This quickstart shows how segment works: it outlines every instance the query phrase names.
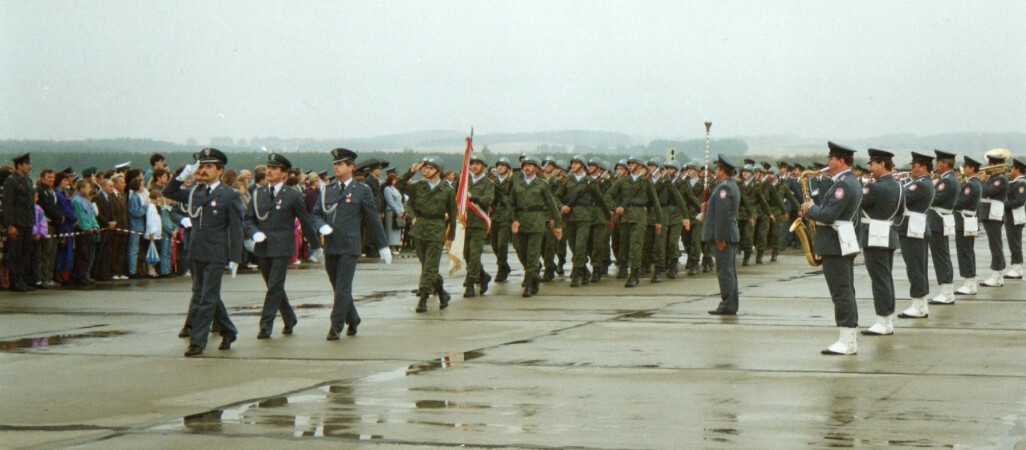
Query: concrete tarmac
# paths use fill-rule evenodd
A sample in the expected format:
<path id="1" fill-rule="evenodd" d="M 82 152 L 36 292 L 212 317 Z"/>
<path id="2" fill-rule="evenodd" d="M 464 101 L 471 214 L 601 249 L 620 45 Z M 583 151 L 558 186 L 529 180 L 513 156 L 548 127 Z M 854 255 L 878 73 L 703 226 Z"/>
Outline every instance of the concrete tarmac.
<path id="1" fill-rule="evenodd" d="M 358 335 L 325 342 L 332 296 L 323 268 L 308 263 L 288 273 L 287 291 L 300 319 L 294 335 L 282 336 L 279 317 L 271 340 L 256 340 L 264 284 L 256 271 L 225 278 L 222 296 L 241 334 L 230 350 L 219 352 L 215 335 L 200 358 L 183 358 L 188 341 L 176 337 L 188 306 L 191 279 L 121 281 L 81 290 L 61 289 L 22 294 L 0 292 L 0 448 L 155 448 L 441 448 L 461 446 L 483 448 L 831 448 L 835 447 L 1026 448 L 1026 281 L 1013 279 L 948 306 L 931 306 L 928 320 L 897 319 L 893 337 L 860 337 L 856 356 L 822 356 L 819 352 L 838 339 L 823 274 L 792 249 L 777 262 L 738 268 L 741 290 L 740 315 L 724 318 L 707 315 L 719 302 L 715 272 L 626 289 L 612 276 L 595 285 L 571 289 L 565 277 L 542 285 L 540 296 L 520 298 L 520 272 L 476 298 L 462 300 L 462 274 L 445 279 L 454 301 L 442 312 L 433 297 L 427 313 L 415 314 L 418 263 L 402 257 L 389 266 L 369 259 L 360 263 L 354 289 L 362 321 Z M 861 329 L 875 322 L 868 276 L 859 258 L 855 271 Z M 910 304 L 901 255 L 895 256 L 895 279 L 899 312 Z M 986 240 L 976 241 L 980 282 L 989 274 Z M 494 258 L 487 254 L 484 268 L 494 272 Z M 939 292 L 930 267 L 931 297 Z"/>

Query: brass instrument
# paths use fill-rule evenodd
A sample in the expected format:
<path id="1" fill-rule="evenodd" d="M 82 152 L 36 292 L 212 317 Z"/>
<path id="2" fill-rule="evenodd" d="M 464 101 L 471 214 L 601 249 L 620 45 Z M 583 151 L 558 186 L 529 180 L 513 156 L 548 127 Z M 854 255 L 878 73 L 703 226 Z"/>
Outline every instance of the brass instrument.
<path id="1" fill-rule="evenodd" d="M 807 228 L 801 218 L 797 218 L 790 227 L 789 231 L 795 233 L 798 237 L 808 262 L 810 266 L 817 267 L 822 264 L 822 256 L 813 254 L 812 247 L 816 233 L 816 226 L 814 221 L 810 220 Z M 809 178 L 819 175 L 819 171 L 815 170 L 806 170 L 799 175 L 799 182 L 804 196 L 807 200 L 811 199 L 809 183 Z"/>

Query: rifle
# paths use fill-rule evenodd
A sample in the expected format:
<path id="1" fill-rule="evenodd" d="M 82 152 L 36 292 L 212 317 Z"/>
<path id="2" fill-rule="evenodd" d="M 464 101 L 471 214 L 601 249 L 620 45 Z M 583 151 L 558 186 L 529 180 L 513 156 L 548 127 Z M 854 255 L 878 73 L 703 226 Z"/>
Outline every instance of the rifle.
<path id="1" fill-rule="evenodd" d="M 637 184 L 628 196 L 618 205 L 617 209 L 622 208 L 626 209 L 626 205 L 627 201 L 633 198 L 640 190 L 644 185 L 643 183 L 647 180 L 643 180 Z M 614 211 L 607 223 L 607 227 L 611 232 L 621 215 Z"/>

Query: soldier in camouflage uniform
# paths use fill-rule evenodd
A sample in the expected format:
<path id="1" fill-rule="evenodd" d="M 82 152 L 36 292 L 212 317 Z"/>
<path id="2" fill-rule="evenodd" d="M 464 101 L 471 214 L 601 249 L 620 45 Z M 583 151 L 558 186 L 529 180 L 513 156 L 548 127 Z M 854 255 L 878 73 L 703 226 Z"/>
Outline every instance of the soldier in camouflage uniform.
<path id="1" fill-rule="evenodd" d="M 558 187 L 555 195 L 558 202 L 563 205 L 560 211 L 564 218 L 564 228 L 566 232 L 566 239 L 560 240 L 572 246 L 573 255 L 570 287 L 576 287 L 590 282 L 591 274 L 587 272 L 588 248 L 592 219 L 595 213 L 605 212 L 604 217 L 608 217 L 610 208 L 606 202 L 603 193 L 593 179 L 588 174 L 586 170 L 586 159 L 581 155 L 576 155 L 571 159 L 570 168 L 571 173 Z M 595 209 L 596 204 L 600 207 Z"/>
<path id="2" fill-rule="evenodd" d="M 681 174 L 673 181 L 688 207 L 688 213 L 686 217 L 689 221 L 691 228 L 685 228 L 681 233 L 681 239 L 685 245 L 685 249 L 688 256 L 686 266 L 689 276 L 697 275 L 699 271 L 699 263 L 704 251 L 709 252 L 701 241 L 703 223 L 697 218 L 701 201 L 695 192 L 704 188 L 699 180 L 692 186 L 692 181 L 697 178 L 694 164 L 686 164 L 686 173 Z M 673 251 L 678 247 L 674 244 L 670 244 Z"/>
<path id="3" fill-rule="evenodd" d="M 762 161 L 758 168 L 761 172 L 758 177 L 758 181 L 755 188 L 761 195 L 762 200 L 766 202 L 764 214 L 757 221 L 756 231 L 757 235 L 756 248 L 757 246 L 756 264 L 762 264 L 765 251 L 769 248 L 775 248 L 779 240 L 779 231 L 777 225 L 783 213 L 784 207 L 783 202 L 772 183 L 771 164 Z M 775 231 L 778 237 L 773 236 Z"/>
<path id="4" fill-rule="evenodd" d="M 556 265 L 556 274 L 562 276 L 565 274 L 564 267 L 566 260 L 568 244 L 566 239 L 558 239 L 556 247 L 556 256 L 557 260 Z M 558 179 L 558 183 L 554 186 L 550 185 L 553 191 L 567 179 L 567 172 L 569 168 L 568 163 L 564 160 L 556 160 L 556 174 L 554 178 Z"/>
<path id="5" fill-rule="evenodd" d="M 410 234 L 415 240 L 417 256 L 421 264 L 421 274 L 419 283 L 417 312 L 427 312 L 426 300 L 431 294 L 438 293 L 441 309 L 446 309 L 451 296 L 444 290 L 442 277 L 439 273 L 439 266 L 443 248 L 454 238 L 456 226 L 455 191 L 439 178 L 444 166 L 439 157 L 429 157 L 424 161 L 414 164 L 410 171 L 401 176 L 395 184 L 400 191 L 407 196 L 406 211 L 412 218 Z M 424 179 L 412 184 L 407 183 L 419 169 Z"/>
<path id="6" fill-rule="evenodd" d="M 484 245 L 487 239 L 488 229 L 484 220 L 468 209 L 465 225 L 464 257 L 467 264 L 467 273 L 464 283 L 465 289 L 464 298 L 475 297 L 475 285 L 480 284 L 481 295 L 485 293 L 492 278 L 488 273 L 484 271 L 481 262 L 481 256 Z M 494 185 L 488 178 L 485 169 L 487 165 L 478 153 L 473 153 L 469 161 L 469 173 L 467 179 L 469 186 L 469 202 L 476 204 L 485 214 L 494 201 Z"/>
<path id="7" fill-rule="evenodd" d="M 672 279 L 677 277 L 680 254 L 680 243 L 683 232 L 688 231 L 693 227 L 693 209 L 688 205 L 689 199 L 685 197 L 679 185 L 686 184 L 679 175 L 680 163 L 672 159 L 663 164 L 666 179 L 676 193 L 675 198 L 680 197 L 681 203 L 668 206 L 666 210 L 669 225 L 666 244 L 666 277 Z M 697 266 L 697 261 L 692 261 L 689 257 L 688 268 L 692 265 Z M 690 194 L 690 185 L 686 190 Z"/>
<path id="8" fill-rule="evenodd" d="M 629 268 L 628 280 L 624 287 L 635 287 L 639 282 L 645 231 L 649 218 L 648 211 L 654 211 L 654 230 L 657 236 L 662 233 L 663 212 L 652 182 L 646 177 L 647 167 L 639 157 L 632 157 L 627 160 L 630 175 L 620 179 L 606 192 L 606 201 L 611 206 L 615 205 L 615 213 L 619 220 L 621 231 L 621 247 L 618 262 L 623 258 L 627 260 Z"/>
<path id="9" fill-rule="evenodd" d="M 524 271 L 524 286 L 523 297 L 529 297 L 538 293 L 539 286 L 539 262 L 543 236 L 550 228 L 557 239 L 562 237 L 562 230 L 559 226 L 560 213 L 548 185 L 538 174 L 538 160 L 531 156 L 522 159 L 523 180 L 513 186 L 510 202 L 513 212 L 512 232 L 518 243 L 516 249 Z"/>
<path id="10" fill-rule="evenodd" d="M 664 212 L 662 220 L 658 223 L 654 219 L 654 211 L 649 211 L 649 219 L 645 237 L 645 256 L 650 258 L 653 265 L 653 276 L 650 282 L 655 283 L 661 282 L 661 274 L 665 271 L 669 271 L 671 263 L 676 273 L 677 260 L 670 261 L 667 257 L 668 236 L 672 234 L 673 242 L 675 246 L 679 240 L 680 232 L 684 218 L 681 208 L 687 209 L 683 199 L 669 177 L 663 176 L 661 158 L 653 157 L 647 163 L 651 181 L 656 193 L 660 205 Z M 660 223 L 664 233 L 656 233 L 654 225 Z M 647 266 L 643 258 L 643 268 Z"/>
<path id="11" fill-rule="evenodd" d="M 509 198 L 512 192 L 513 180 L 517 177 L 512 174 L 510 160 L 501 156 L 495 165 L 496 173 L 495 177 L 491 180 L 494 186 L 493 202 L 491 207 L 492 229 L 490 233 L 492 249 L 497 261 L 497 272 L 495 278 L 496 282 L 505 282 L 511 270 L 508 264 L 508 251 L 512 235 L 510 228 L 512 221 L 512 214 L 509 204 Z"/>
<path id="12" fill-rule="evenodd" d="M 611 243 L 611 249 L 617 268 L 617 279 L 627 279 L 629 266 L 627 262 L 627 255 L 621 253 L 621 228 L 618 221 L 611 221 L 610 235 Z M 616 182 L 628 176 L 628 165 L 626 159 L 620 159 L 614 166 L 614 171 L 609 183 L 605 191 L 608 192 Z M 611 203 L 611 207 L 616 206 Z"/>
<path id="13" fill-rule="evenodd" d="M 774 175 L 773 184 L 778 196 L 781 200 L 783 206 L 779 218 L 772 229 L 769 244 L 772 249 L 771 258 L 771 262 L 776 262 L 780 249 L 783 246 L 781 241 L 786 229 L 790 227 L 790 220 L 793 216 L 790 213 L 800 204 L 798 200 L 794 195 L 786 180 Z"/>
<path id="14" fill-rule="evenodd" d="M 738 226 L 741 235 L 740 250 L 743 254 L 742 266 L 748 266 L 750 261 L 751 251 L 754 245 L 754 230 L 758 215 L 758 209 L 752 187 L 754 165 L 754 161 L 749 159 L 745 159 L 741 174 L 741 180 L 738 184 L 740 195 L 740 204 L 737 216 Z"/>
<path id="15" fill-rule="evenodd" d="M 542 282 L 547 282 L 554 279 L 556 270 L 556 253 L 558 241 L 550 229 L 545 232 L 542 243 L 541 257 L 544 264 L 544 274 L 541 279 Z M 554 192 L 558 185 L 559 181 L 557 177 L 557 164 L 554 157 L 550 155 L 545 157 L 541 164 L 541 174 L 542 180 L 546 182 L 549 188 L 550 193 Z"/>
<path id="16" fill-rule="evenodd" d="M 603 206 L 597 204 L 592 206 L 590 237 L 588 248 L 588 253 L 591 259 L 592 267 L 591 282 L 596 283 L 607 273 L 611 260 L 609 217 L 610 209 L 607 204 L 603 212 Z M 603 195 L 603 199 L 611 184 L 606 175 L 609 167 L 607 162 L 593 158 L 588 161 L 589 176 Z"/>
<path id="17" fill-rule="evenodd" d="M 757 213 L 754 237 L 756 252 L 756 264 L 762 264 L 762 257 L 767 247 L 768 233 L 770 229 L 770 225 L 775 219 L 772 212 L 772 203 L 767 191 L 766 172 L 765 168 L 759 164 L 754 164 L 754 171 L 755 174 L 748 186 L 749 192 L 754 197 Z"/>

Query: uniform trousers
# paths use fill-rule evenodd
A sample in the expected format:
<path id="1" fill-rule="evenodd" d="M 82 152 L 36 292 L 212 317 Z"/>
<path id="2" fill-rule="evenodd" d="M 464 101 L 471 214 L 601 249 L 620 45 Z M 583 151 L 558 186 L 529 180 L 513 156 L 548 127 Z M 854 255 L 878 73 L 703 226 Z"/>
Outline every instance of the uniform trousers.
<path id="1" fill-rule="evenodd" d="M 666 237 L 665 241 L 665 258 L 664 269 L 668 269 L 671 267 L 676 267 L 680 258 L 680 245 L 682 230 L 682 226 L 680 221 L 674 221 L 674 223 L 669 223 L 664 229 L 663 233 Z"/>
<path id="2" fill-rule="evenodd" d="M 991 260 L 990 269 L 994 271 L 1005 270 L 1006 264 L 1003 251 L 1002 234 L 1003 221 L 981 220 L 980 222 L 986 233 L 991 255 Z"/>
<path id="3" fill-rule="evenodd" d="M 598 224 L 592 223 L 590 226 L 590 237 L 588 254 L 590 254 L 593 269 L 607 267 L 611 261 L 610 255 L 611 251 L 610 244 L 610 230 L 604 222 Z"/>
<path id="4" fill-rule="evenodd" d="M 337 255 L 325 255 L 325 268 L 334 292 L 334 301 L 331 316 L 331 330 L 340 333 L 345 324 L 352 324 L 361 322 L 352 295 L 352 285 L 359 256 L 355 255 Z M 423 240 L 417 239 L 419 255 L 420 245 L 425 244 Z M 439 258 L 442 244 L 437 242 Z M 437 272 L 437 258 L 435 266 Z"/>
<path id="5" fill-rule="evenodd" d="M 767 250 L 770 231 L 770 221 L 768 215 L 760 215 L 757 220 L 754 233 L 755 233 L 755 243 L 756 249 L 760 252 L 764 252 Z"/>
<path id="6" fill-rule="evenodd" d="M 39 274 L 39 281 L 45 282 L 54 280 L 54 271 L 59 240 L 55 238 L 43 238 L 41 241 Z"/>
<path id="7" fill-rule="evenodd" d="M 949 284 L 953 283 L 953 268 L 950 256 L 949 240 L 948 236 L 944 236 L 942 230 L 931 234 L 929 238 L 929 251 L 933 263 L 938 284 Z"/>
<path id="8" fill-rule="evenodd" d="M 718 308 L 723 311 L 732 313 L 736 313 L 739 307 L 739 290 L 736 269 L 736 262 L 737 242 L 727 242 L 724 250 L 719 250 L 715 243 L 710 243 L 709 246 L 715 258 L 716 264 L 717 277 L 720 290 L 721 301 Z"/>
<path id="9" fill-rule="evenodd" d="M 1024 225 L 1013 225 L 1011 221 L 1004 224 L 1005 226 L 1006 236 L 1010 250 L 1011 257 L 1009 262 L 1012 264 L 1023 264 L 1023 259 L 1022 235 L 1023 233 Z M 1011 217 L 1011 213 L 1006 211 L 1007 216 Z"/>
<path id="10" fill-rule="evenodd" d="M 895 312 L 895 291 L 892 272 L 893 265 L 894 249 L 866 247 L 863 252 L 866 268 L 870 278 L 876 316 L 889 316 Z"/>
<path id="11" fill-rule="evenodd" d="M 754 244 L 754 226 L 750 223 L 748 219 L 739 220 L 737 221 L 741 238 L 740 249 L 745 252 L 750 252 Z"/>
<path id="12" fill-rule="evenodd" d="M 513 236 L 516 242 L 517 254 L 524 270 L 524 280 L 526 280 L 538 278 L 540 267 L 539 259 L 542 248 L 543 235 L 547 232 L 537 232 L 531 233 L 520 231 Z"/>
<path id="13" fill-rule="evenodd" d="M 444 241 L 429 241 L 422 238 L 416 238 L 416 252 L 421 265 L 421 273 L 419 281 L 419 289 L 429 294 L 434 293 L 442 287 L 442 278 L 439 273 L 440 260 L 444 246 Z"/>
<path id="14" fill-rule="evenodd" d="M 572 265 L 573 269 L 584 269 L 588 261 L 588 250 L 591 226 L 589 221 L 569 221 L 564 226 L 565 233 L 563 241 L 569 246 L 572 253 Z"/>
<path id="15" fill-rule="evenodd" d="M 651 264 L 655 264 L 655 270 L 662 270 L 666 262 L 666 248 L 667 224 L 663 221 L 661 232 L 656 234 L 654 224 L 648 224 L 645 228 L 642 257 L 642 265 L 647 267 Z"/>
<path id="16" fill-rule="evenodd" d="M 30 268 L 30 261 L 35 242 L 32 238 L 32 227 L 27 227 L 15 226 L 17 233 L 17 238 L 13 240 L 8 239 L 4 245 L 7 250 L 7 254 L 5 258 L 5 265 L 9 268 L 10 280 L 11 286 L 30 286 L 34 285 L 35 277 L 34 269 Z M 7 233 L 6 229 L 1 232 Z"/>
<path id="17" fill-rule="evenodd" d="M 481 282 L 484 271 L 481 261 L 481 257 L 484 245 L 487 238 L 487 231 L 483 228 L 465 228 L 465 239 L 463 255 L 467 265 L 466 271 L 467 273 L 464 284 L 466 286 Z"/>
<path id="18" fill-rule="evenodd" d="M 512 233 L 511 230 L 511 223 L 507 222 L 494 222 L 490 232 L 491 247 L 496 258 L 498 271 L 508 273 L 511 269 L 508 263 L 508 251 Z"/>
<path id="19" fill-rule="evenodd" d="M 776 220 L 769 223 L 769 230 L 767 238 L 767 248 L 772 251 L 780 249 L 781 235 L 781 229 L 784 222 L 783 218 L 780 216 L 776 216 Z"/>
<path id="20" fill-rule="evenodd" d="M 858 327 L 858 314 L 856 302 L 856 295 L 853 282 L 854 274 L 854 263 L 855 255 L 843 256 L 836 255 L 832 256 L 823 255 L 823 271 L 834 307 L 835 319 L 835 326 L 853 328 Z"/>
<path id="21" fill-rule="evenodd" d="M 921 298 L 929 294 L 928 277 L 928 263 L 927 244 L 925 238 L 913 238 L 902 236 L 899 238 L 903 260 L 906 266 L 906 274 L 910 284 L 910 296 L 913 298 Z"/>
<path id="22" fill-rule="evenodd" d="M 974 245 L 975 241 L 975 236 L 964 236 L 964 219 L 961 213 L 955 213 L 956 228 L 955 239 L 956 255 L 959 267 L 959 274 L 963 279 L 974 278 L 977 276 L 976 269 L 976 262 Z"/>
<path id="23" fill-rule="evenodd" d="M 284 324 L 292 325 L 298 322 L 295 313 L 289 302 L 285 288 L 286 275 L 288 270 L 290 257 L 258 257 L 258 264 L 267 289 L 265 296 L 260 322 L 260 330 L 266 330 L 269 334 L 272 330 L 274 319 L 280 310 Z M 331 274 L 329 270 L 329 280 Z"/>
<path id="24" fill-rule="evenodd" d="M 617 261 L 625 260 L 631 270 L 639 270 L 642 264 L 642 254 L 646 231 L 648 227 L 645 223 L 619 223 L 620 235 L 620 254 L 617 258 Z"/>
<path id="25" fill-rule="evenodd" d="M 555 270 L 556 264 L 556 254 L 558 242 L 550 228 L 546 230 L 543 235 L 543 241 L 541 254 L 545 270 Z"/>
<path id="26" fill-rule="evenodd" d="M 191 328 L 190 344 L 202 348 L 206 347 L 209 333 L 212 322 L 216 322 L 222 336 L 237 335 L 237 330 L 232 322 L 220 297 L 222 280 L 225 266 L 225 262 L 208 262 L 192 261 L 190 265 L 192 274 L 192 296 L 190 302 L 190 318 L 186 325 Z"/>

